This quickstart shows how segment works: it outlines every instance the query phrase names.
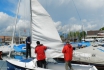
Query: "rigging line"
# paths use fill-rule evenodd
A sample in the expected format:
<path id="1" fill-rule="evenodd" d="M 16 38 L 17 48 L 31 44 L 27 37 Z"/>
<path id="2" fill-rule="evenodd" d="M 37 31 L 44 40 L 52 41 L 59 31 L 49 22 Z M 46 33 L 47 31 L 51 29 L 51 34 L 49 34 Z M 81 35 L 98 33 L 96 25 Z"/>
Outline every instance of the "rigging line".
<path id="1" fill-rule="evenodd" d="M 25 32 L 21 35 L 25 36 L 27 35 L 25 35 L 27 30 L 26 29 L 26 21 L 27 17 L 26 19 L 27 14 L 26 16 L 27 10 L 25 7 L 26 5 L 26 1 L 24 4 L 24 20 L 23 18 L 24 24 L 25 24 L 23 30 Z"/>
<path id="2" fill-rule="evenodd" d="M 78 11 L 76 6 L 74 2 L 74 0 L 72 0 L 76 10 L 80 20 L 81 22 L 81 18 Z M 84 32 L 83 25 L 82 23 L 82 28 L 81 29 L 83 33 L 84 36 L 84 34 L 83 30 Z M 84 39 L 85 41 L 85 38 Z"/>
<path id="3" fill-rule="evenodd" d="M 46 1 L 46 11 L 47 9 L 47 0 Z"/>
<path id="4" fill-rule="evenodd" d="M 73 0 L 72 0 L 76 10 L 80 20 L 81 22 L 81 18 L 78 11 L 76 6 Z"/>
<path id="5" fill-rule="evenodd" d="M 16 27 L 18 18 L 19 9 L 21 0 L 19 0 L 16 13 L 15 23 L 13 33 L 13 37 L 12 38 L 14 42 L 14 36 L 16 31 Z"/>

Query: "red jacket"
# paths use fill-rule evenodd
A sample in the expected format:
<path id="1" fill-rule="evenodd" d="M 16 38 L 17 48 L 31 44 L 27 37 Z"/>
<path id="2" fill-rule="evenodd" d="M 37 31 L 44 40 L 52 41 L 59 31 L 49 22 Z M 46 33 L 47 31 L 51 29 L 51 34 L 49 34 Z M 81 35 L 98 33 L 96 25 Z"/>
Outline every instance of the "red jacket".
<path id="1" fill-rule="evenodd" d="M 63 48 L 62 52 L 64 55 L 64 60 L 67 61 L 71 61 L 72 60 L 73 52 L 73 48 L 70 44 L 66 44 Z"/>
<path id="2" fill-rule="evenodd" d="M 45 51 L 47 48 L 46 46 L 41 45 L 37 45 L 35 49 L 35 53 L 37 54 L 37 60 L 44 60 L 46 58 Z"/>

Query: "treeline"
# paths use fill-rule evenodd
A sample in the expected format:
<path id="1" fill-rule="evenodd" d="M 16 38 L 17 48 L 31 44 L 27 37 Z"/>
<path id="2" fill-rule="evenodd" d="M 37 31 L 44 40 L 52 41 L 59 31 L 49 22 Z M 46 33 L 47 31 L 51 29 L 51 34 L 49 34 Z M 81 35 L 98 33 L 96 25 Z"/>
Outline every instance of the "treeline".
<path id="1" fill-rule="evenodd" d="M 86 32 L 85 31 L 79 32 L 81 31 L 75 31 L 77 32 L 70 31 L 70 32 L 66 34 L 67 33 L 64 33 L 61 35 L 60 36 L 63 41 L 68 40 L 72 40 L 76 39 L 80 41 L 84 38 L 86 37 Z"/>
<path id="2" fill-rule="evenodd" d="M 104 27 L 103 27 L 98 30 L 104 30 Z"/>

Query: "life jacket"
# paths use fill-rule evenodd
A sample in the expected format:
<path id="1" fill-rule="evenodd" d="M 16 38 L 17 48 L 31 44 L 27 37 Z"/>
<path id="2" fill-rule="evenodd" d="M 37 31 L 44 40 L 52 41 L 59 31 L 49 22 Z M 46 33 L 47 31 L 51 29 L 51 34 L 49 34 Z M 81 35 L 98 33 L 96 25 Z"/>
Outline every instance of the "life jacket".
<path id="1" fill-rule="evenodd" d="M 37 60 L 44 60 L 46 58 L 45 51 L 47 48 L 47 47 L 41 44 L 42 45 L 37 45 L 35 49 L 35 53 L 37 54 Z"/>
<path id="2" fill-rule="evenodd" d="M 71 61 L 72 59 L 73 53 L 73 49 L 71 45 L 70 44 L 66 44 L 63 48 L 62 52 L 64 55 L 64 60 L 67 61 Z"/>

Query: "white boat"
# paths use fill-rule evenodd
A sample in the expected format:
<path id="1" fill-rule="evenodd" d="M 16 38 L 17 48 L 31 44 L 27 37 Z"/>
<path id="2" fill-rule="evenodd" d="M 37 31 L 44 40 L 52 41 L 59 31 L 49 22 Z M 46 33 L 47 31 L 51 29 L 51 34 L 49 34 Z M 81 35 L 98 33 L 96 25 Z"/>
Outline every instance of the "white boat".
<path id="1" fill-rule="evenodd" d="M 60 63 L 52 62 L 53 61 L 48 62 L 47 67 L 47 69 L 37 67 L 36 61 L 38 61 L 35 59 L 31 60 L 33 59 L 28 59 L 28 62 L 27 60 L 27 59 L 19 61 L 21 60 L 18 60 L 14 59 L 16 60 L 11 59 L 13 60 L 8 60 L 7 63 L 8 68 L 7 66 L 8 69 L 6 70 L 12 70 L 16 69 L 21 70 L 19 69 L 23 70 L 27 70 L 25 69 L 29 70 L 27 69 L 38 70 L 60 70 L 58 69 L 63 70 L 65 70 L 65 66 L 64 68 L 65 64 L 64 63 Z M 97 68 L 95 66 L 91 65 L 75 64 L 72 64 L 72 66 L 74 69 L 75 70 L 97 70 Z M 25 62 L 26 60 L 27 62 Z"/>
<path id="2" fill-rule="evenodd" d="M 19 10 L 19 7 L 17 10 L 16 16 L 15 23 L 13 27 L 12 37 L 12 41 L 11 41 L 10 45 L 8 45 L 0 46 L 0 51 L 2 51 L 2 54 L 7 54 L 8 57 L 10 57 L 11 53 L 15 51 L 18 52 L 16 51 L 21 52 L 25 51 L 24 47 L 25 48 L 26 47 L 20 45 L 24 45 L 22 44 L 18 44 L 14 43 L 14 39 L 16 28 L 17 22 L 17 18 Z M 20 5 L 19 3 L 18 8 Z M 22 49 L 22 47 L 23 47 L 23 48 Z"/>
<path id="3" fill-rule="evenodd" d="M 63 53 L 61 51 L 64 45 L 62 42 L 60 37 L 55 27 L 54 23 L 51 18 L 49 14 L 46 11 L 37 0 L 30 0 L 31 14 L 31 18 L 32 16 L 31 21 L 32 19 L 31 24 L 31 32 L 32 30 L 31 35 L 32 42 L 31 45 L 32 57 L 33 57 L 35 58 L 31 59 L 33 58 L 20 60 L 14 59 L 10 59 L 6 60 L 7 62 L 8 69 L 7 70 L 19 69 L 24 70 L 28 69 L 37 70 L 60 70 L 58 69 L 63 70 L 65 70 L 64 63 L 58 63 L 52 59 L 55 58 L 64 58 Z M 39 41 L 46 46 L 52 49 L 48 49 L 46 50 L 47 64 L 47 69 L 37 67 L 37 63 L 35 62 L 37 62 L 36 57 L 35 59 L 36 55 L 34 52 L 34 51 L 33 47 L 34 49 L 36 45 L 36 41 Z M 91 65 L 74 64 L 73 64 L 72 65 L 75 70 L 97 70 L 97 68 L 95 66 Z"/>
<path id="4" fill-rule="evenodd" d="M 13 45 L 12 41 L 13 41 L 12 39 L 11 44 L 7 45 L 4 45 L 4 44 L 0 46 L 0 51 L 2 52 L 2 56 L 4 54 L 8 55 L 10 51 L 13 52 L 14 50 L 14 49 L 10 47 L 15 45 L 15 42 Z M 1 55 L 0 54 L 0 56 L 1 56 Z"/>
<path id="5" fill-rule="evenodd" d="M 8 51 L 13 51 L 15 50 L 10 48 L 12 47 L 9 45 L 3 45 L 5 46 L 0 46 L 0 50 L 2 53 L 3 54 L 8 54 L 10 52 Z"/>
<path id="6" fill-rule="evenodd" d="M 90 46 L 88 47 L 87 47 L 75 50 L 73 54 L 74 54 L 73 57 L 73 62 L 72 60 L 73 63 L 84 64 L 92 64 L 96 66 L 97 68 L 104 69 L 104 57 L 103 59 L 104 53 L 104 47 L 100 46 Z"/>

